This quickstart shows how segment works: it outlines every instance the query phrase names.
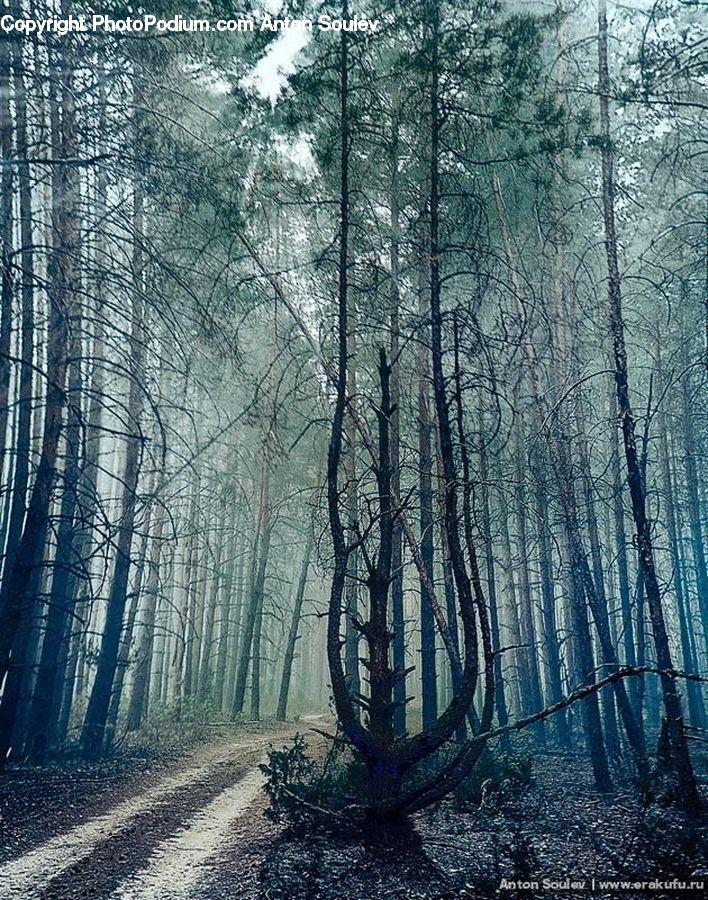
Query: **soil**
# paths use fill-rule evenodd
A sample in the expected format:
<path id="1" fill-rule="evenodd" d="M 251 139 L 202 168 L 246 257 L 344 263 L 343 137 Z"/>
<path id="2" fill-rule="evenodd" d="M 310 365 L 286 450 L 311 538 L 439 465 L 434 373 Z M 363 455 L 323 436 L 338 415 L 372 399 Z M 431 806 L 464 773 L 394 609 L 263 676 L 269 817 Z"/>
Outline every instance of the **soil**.
<path id="1" fill-rule="evenodd" d="M 450 800 L 416 817 L 415 825 L 422 842 L 420 848 L 404 847 L 381 852 L 361 844 L 338 841 L 330 836 L 282 835 L 275 850 L 269 855 L 260 874 L 267 891 L 248 895 L 248 899 L 293 900 L 487 900 L 498 897 L 556 900 L 576 900 L 580 897 L 669 900 L 679 897 L 708 896 L 708 821 L 692 820 L 680 813 L 656 807 L 642 808 L 633 791 L 618 791 L 610 796 L 597 795 L 585 759 L 569 755 L 548 755 L 535 758 L 531 784 L 519 790 L 487 797 L 482 805 Z M 617 879 L 630 883 L 673 880 L 700 881 L 704 888 L 691 892 L 675 887 L 648 886 L 638 891 L 619 885 L 602 891 L 601 881 Z"/>
<path id="2" fill-rule="evenodd" d="M 692 895 L 679 889 L 598 889 L 599 881 L 616 877 L 628 880 L 708 879 L 708 823 L 655 807 L 643 809 L 630 789 L 604 797 L 596 794 L 584 759 L 570 755 L 537 756 L 529 785 L 486 793 L 482 803 L 453 799 L 417 816 L 414 823 L 421 842 L 385 849 L 320 833 L 296 834 L 264 817 L 266 803 L 259 766 L 269 745 L 283 745 L 295 728 L 266 725 L 255 729 L 233 728 L 193 747 L 159 754 L 134 750 L 97 765 L 71 764 L 10 771 L 2 782 L 0 837 L 0 900 L 77 900 L 82 897 L 121 900 L 479 900 L 497 897 L 563 900 L 590 897 L 667 900 Z M 585 890 L 562 887 L 563 880 L 587 881 Z M 555 882 L 544 890 L 543 879 Z M 594 876 L 597 890 L 588 890 Z"/>

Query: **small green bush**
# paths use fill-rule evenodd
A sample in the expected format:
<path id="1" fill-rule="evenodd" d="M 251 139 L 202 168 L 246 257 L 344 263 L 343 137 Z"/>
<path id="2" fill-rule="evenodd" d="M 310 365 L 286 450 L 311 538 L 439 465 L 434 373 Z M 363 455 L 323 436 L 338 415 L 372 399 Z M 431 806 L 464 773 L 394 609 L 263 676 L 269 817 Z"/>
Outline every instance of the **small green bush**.
<path id="1" fill-rule="evenodd" d="M 338 821 L 346 808 L 360 802 L 366 785 L 366 772 L 363 764 L 341 740 L 337 739 L 323 759 L 319 760 L 308 754 L 306 741 L 301 734 L 296 734 L 291 744 L 280 750 L 270 750 L 267 762 L 260 767 L 266 777 L 265 791 L 269 799 L 269 806 L 266 815 L 274 821 L 287 822 L 293 829 L 310 828 L 330 828 Z"/>
<path id="2" fill-rule="evenodd" d="M 505 796 L 528 784 L 532 774 L 532 759 L 529 753 L 518 752 L 507 754 L 495 753 L 487 747 L 476 764 L 453 792 L 452 796 L 459 804 L 494 805 Z M 405 789 L 416 787 L 431 781 L 456 758 L 460 748 L 454 744 L 447 744 L 418 766 L 407 779 Z"/>
<path id="3" fill-rule="evenodd" d="M 338 736 L 328 753 L 320 760 L 310 755 L 304 737 L 298 733 L 289 746 L 269 753 L 268 762 L 260 766 L 266 777 L 265 790 L 270 802 L 267 814 L 273 821 L 286 822 L 293 829 L 341 829 L 356 828 L 362 813 L 362 801 L 367 795 L 367 773 L 363 760 Z M 477 764 L 455 791 L 454 796 L 458 803 L 492 806 L 498 805 L 502 799 L 530 782 L 532 770 L 531 755 L 523 753 L 496 755 L 486 749 Z M 404 791 L 432 780 L 455 757 L 460 748 L 448 744 L 414 770 L 406 781 Z"/>
<path id="4" fill-rule="evenodd" d="M 463 803 L 491 806 L 497 805 L 505 797 L 528 785 L 531 781 L 533 768 L 531 755 L 525 752 L 501 753 L 495 754 L 486 748 L 477 764 L 455 792 L 456 799 Z"/>

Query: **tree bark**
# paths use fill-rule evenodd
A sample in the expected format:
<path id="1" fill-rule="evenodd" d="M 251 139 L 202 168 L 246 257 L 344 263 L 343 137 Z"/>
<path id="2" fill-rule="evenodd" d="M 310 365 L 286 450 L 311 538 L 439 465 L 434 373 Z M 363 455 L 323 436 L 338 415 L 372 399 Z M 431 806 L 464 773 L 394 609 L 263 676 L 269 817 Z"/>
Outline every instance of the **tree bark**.
<path id="1" fill-rule="evenodd" d="M 127 731 L 135 731 L 139 729 L 148 705 L 149 689 L 155 639 L 156 612 L 160 589 L 160 568 L 165 520 L 165 512 L 158 510 L 156 528 L 152 541 L 148 575 L 145 587 L 143 608 L 141 618 L 139 635 L 135 655 L 135 664 L 130 699 L 127 714 Z"/>
<path id="2" fill-rule="evenodd" d="M 127 438 L 122 483 L 120 515 L 113 572 L 95 678 L 84 721 L 81 738 L 82 751 L 89 757 L 95 757 L 103 753 L 106 723 L 118 658 L 131 563 L 131 552 L 138 497 L 137 492 L 141 457 L 142 441 L 139 431 L 143 402 L 143 383 L 145 363 L 143 260 L 141 243 L 143 236 L 143 200 L 140 188 L 136 186 L 134 193 L 134 289 L 130 343 L 130 379 L 127 409 L 129 426 L 136 431 Z"/>
<path id="3" fill-rule="evenodd" d="M 610 328 L 613 344 L 615 385 L 627 467 L 627 480 L 636 532 L 637 543 L 651 621 L 658 666 L 665 671 L 672 670 L 673 666 L 656 568 L 650 522 L 646 510 L 646 491 L 637 448 L 634 416 L 630 401 L 627 357 L 623 316 L 615 214 L 614 152 L 611 139 L 609 110 L 610 88 L 606 0 L 599 0 L 598 15 L 598 81 L 600 108 L 603 222 L 608 275 L 608 297 Z M 661 675 L 661 684 L 665 715 L 660 749 L 662 764 L 678 778 L 678 786 L 675 796 L 677 802 L 690 809 L 696 809 L 701 805 L 683 728 L 682 704 L 675 681 L 669 675 Z"/>
<path id="4" fill-rule="evenodd" d="M 390 193 L 390 226 L 391 230 L 390 247 L 390 341 L 389 352 L 391 368 L 391 480 L 393 497 L 400 497 L 401 489 L 400 454 L 401 404 L 400 348 L 399 333 L 400 329 L 399 248 L 400 214 L 398 192 L 399 141 L 398 128 L 399 106 L 399 90 L 397 84 L 392 91 L 392 129 L 389 161 L 391 182 Z M 406 733 L 406 643 L 403 580 L 403 527 L 397 516 L 393 527 L 391 602 L 393 639 L 392 644 L 394 672 L 402 673 L 396 680 L 393 687 L 394 717 L 394 732 L 398 737 Z"/>
<path id="5" fill-rule="evenodd" d="M 233 706 L 233 715 L 240 715 L 243 711 L 246 693 L 248 672 L 251 661 L 254 637 L 263 601 L 263 596 L 272 530 L 270 502 L 270 471 L 269 454 L 264 452 L 261 473 L 258 511 L 250 583 L 250 594 L 244 622 L 243 635 L 240 644 L 240 649 Z"/>
<path id="6" fill-rule="evenodd" d="M 285 652 L 276 716 L 279 721 L 285 721 L 296 645 L 299 638 L 299 631 L 311 556 L 313 547 L 313 540 L 310 534 L 305 547 L 295 594 L 293 607 Z"/>
<path id="7" fill-rule="evenodd" d="M 0 683 L 5 676 L 12 659 L 12 665 L 22 666 L 24 661 L 13 654 L 13 644 L 23 618 L 30 615 L 34 599 L 28 592 L 42 564 L 46 545 L 53 488 L 55 484 L 57 455 L 66 405 L 66 379 L 68 359 L 68 306 L 76 288 L 79 233 L 78 224 L 78 186 L 76 170 L 69 166 L 56 166 L 53 172 L 52 191 L 52 223 L 53 243 L 49 266 L 49 316 L 47 342 L 45 411 L 41 441 L 40 457 L 21 533 L 16 543 L 8 544 L 0 596 Z M 76 135 L 74 118 L 72 53 L 70 40 L 63 48 L 63 64 L 59 73 L 60 100 L 54 103 L 51 123 L 53 150 L 58 158 L 70 158 L 76 156 Z"/>
<path id="8" fill-rule="evenodd" d="M 429 327 L 422 327 L 429 317 L 429 307 L 421 284 L 419 312 L 420 318 L 418 368 L 418 461 L 420 504 L 420 551 L 426 577 L 420 577 L 420 624 L 422 711 L 422 723 L 424 728 L 429 728 L 435 723 L 438 714 L 436 648 L 436 636 L 428 583 L 433 581 L 434 553 L 432 467 L 432 425 L 430 411 L 430 374 Z"/>

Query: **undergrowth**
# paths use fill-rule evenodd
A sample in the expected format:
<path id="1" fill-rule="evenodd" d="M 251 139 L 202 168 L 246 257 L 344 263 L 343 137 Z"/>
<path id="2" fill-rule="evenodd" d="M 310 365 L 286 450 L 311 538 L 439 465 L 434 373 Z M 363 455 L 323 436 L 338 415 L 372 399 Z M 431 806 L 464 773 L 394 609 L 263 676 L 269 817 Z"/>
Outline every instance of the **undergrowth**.
<path id="1" fill-rule="evenodd" d="M 260 766 L 266 778 L 265 789 L 270 804 L 265 814 L 272 820 L 286 824 L 295 831 L 318 829 L 329 831 L 346 832 L 360 825 L 368 791 L 367 771 L 363 760 L 339 735 L 335 738 L 329 751 L 322 759 L 309 752 L 305 738 L 298 732 L 290 744 L 281 749 L 269 751 L 267 763 Z M 452 801 L 460 805 L 470 804 L 492 806 L 505 796 L 529 784 L 532 776 L 531 756 L 527 753 L 499 754 L 487 749 L 475 766 L 453 794 Z M 404 784 L 404 792 L 424 782 L 432 781 L 458 752 L 454 745 L 447 745 L 418 766 Z"/>

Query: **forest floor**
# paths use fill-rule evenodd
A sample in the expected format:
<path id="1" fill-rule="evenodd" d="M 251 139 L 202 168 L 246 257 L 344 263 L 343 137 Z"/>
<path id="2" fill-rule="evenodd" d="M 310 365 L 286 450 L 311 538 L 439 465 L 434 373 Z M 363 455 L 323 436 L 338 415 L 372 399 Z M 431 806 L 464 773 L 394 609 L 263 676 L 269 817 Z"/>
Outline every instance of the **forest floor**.
<path id="1" fill-rule="evenodd" d="M 258 833 L 264 802 L 259 764 L 265 760 L 268 748 L 290 739 L 294 727 L 269 725 L 226 729 L 217 737 L 200 742 L 186 751 L 178 742 L 160 752 L 126 752 L 97 765 L 63 763 L 43 768 L 15 767 L 0 782 L 0 900 L 68 900 L 72 898 L 113 898 L 125 900 L 195 897 L 196 886 L 212 861 L 239 831 L 238 821 L 243 815 Z M 230 896 L 240 898 L 240 889 L 234 888 Z"/>
<path id="2" fill-rule="evenodd" d="M 629 791 L 602 798 L 594 792 L 588 770 L 576 756 L 537 756 L 529 785 L 488 797 L 483 805 L 452 800 L 416 818 L 421 847 L 384 852 L 324 835 L 296 836 L 263 817 L 266 804 L 259 765 L 269 747 L 285 743 L 295 727 L 235 728 L 180 754 L 174 752 L 158 758 L 127 754 L 102 766 L 10 770 L 0 793 L 0 900 L 76 900 L 89 897 L 116 900 L 466 900 L 500 897 L 521 898 L 670 898 L 692 896 L 679 888 L 635 890 L 618 886 L 602 891 L 599 881 L 615 878 L 644 881 L 694 878 L 705 882 L 708 897 L 707 828 L 665 811 L 641 808 Z M 586 886 L 567 889 L 558 884 L 568 877 Z M 511 887 L 519 879 L 532 886 Z"/>

